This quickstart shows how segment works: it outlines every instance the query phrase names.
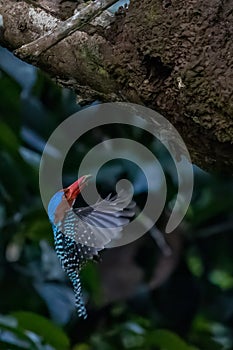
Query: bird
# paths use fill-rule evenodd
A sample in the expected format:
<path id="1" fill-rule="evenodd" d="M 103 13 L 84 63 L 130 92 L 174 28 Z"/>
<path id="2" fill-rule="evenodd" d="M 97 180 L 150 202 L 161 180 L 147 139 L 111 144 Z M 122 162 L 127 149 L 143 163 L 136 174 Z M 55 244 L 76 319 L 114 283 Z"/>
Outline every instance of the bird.
<path id="1" fill-rule="evenodd" d="M 62 267 L 71 281 L 75 296 L 75 303 L 79 317 L 86 318 L 87 313 L 82 294 L 80 275 L 80 271 L 89 260 L 99 261 L 99 251 L 103 250 L 112 240 L 120 237 L 123 229 L 130 221 L 135 214 L 135 202 L 131 199 L 126 191 L 120 191 L 116 197 L 110 194 L 104 199 L 99 198 L 94 205 L 77 208 L 75 204 L 76 199 L 87 185 L 91 175 L 84 175 L 66 188 L 60 190 L 53 195 L 48 204 L 48 215 L 53 229 L 55 250 L 60 261 Z"/>

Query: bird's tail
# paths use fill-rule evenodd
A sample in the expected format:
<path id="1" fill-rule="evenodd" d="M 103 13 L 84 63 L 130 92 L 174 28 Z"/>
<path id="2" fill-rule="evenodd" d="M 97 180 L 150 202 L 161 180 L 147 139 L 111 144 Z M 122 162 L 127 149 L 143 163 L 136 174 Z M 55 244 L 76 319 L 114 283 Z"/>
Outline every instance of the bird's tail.
<path id="1" fill-rule="evenodd" d="M 87 318 L 87 313 L 85 305 L 83 300 L 81 288 L 81 283 L 79 275 L 77 271 L 75 270 L 71 270 L 73 271 L 67 271 L 67 273 L 72 283 L 75 295 L 75 304 L 78 312 L 78 316 L 80 317 Z"/>

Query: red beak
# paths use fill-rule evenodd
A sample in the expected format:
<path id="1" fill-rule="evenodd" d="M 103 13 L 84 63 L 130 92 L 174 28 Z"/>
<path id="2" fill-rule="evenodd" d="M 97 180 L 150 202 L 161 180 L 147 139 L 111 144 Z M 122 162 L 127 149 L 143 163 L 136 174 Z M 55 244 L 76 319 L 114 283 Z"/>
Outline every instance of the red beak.
<path id="1" fill-rule="evenodd" d="M 64 189 L 64 193 L 66 198 L 70 205 L 72 204 L 72 203 L 77 197 L 85 186 L 87 186 L 88 180 L 90 179 L 91 175 L 85 175 L 81 177 L 76 181 L 68 187 Z"/>

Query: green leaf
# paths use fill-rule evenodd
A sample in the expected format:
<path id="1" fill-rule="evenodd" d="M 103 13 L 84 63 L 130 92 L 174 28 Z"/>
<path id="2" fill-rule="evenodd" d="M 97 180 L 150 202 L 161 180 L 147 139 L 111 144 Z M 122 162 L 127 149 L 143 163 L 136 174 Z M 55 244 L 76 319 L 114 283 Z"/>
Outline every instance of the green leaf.
<path id="1" fill-rule="evenodd" d="M 233 286 L 233 277 L 226 271 L 219 269 L 215 269 L 209 273 L 209 280 L 214 284 L 218 286 L 223 290 L 231 289 Z"/>
<path id="2" fill-rule="evenodd" d="M 18 134 L 20 125 L 19 110 L 20 112 L 20 95 L 21 89 L 18 83 L 13 80 L 15 79 L 12 79 L 0 69 L 0 89 L 1 93 L 0 104 L 0 115 L 6 120 L 8 125 L 12 127 L 17 134 Z"/>
<path id="3" fill-rule="evenodd" d="M 76 346 L 72 349 L 75 350 L 91 350 L 91 348 L 88 344 L 82 343 L 81 344 L 75 345 Z"/>
<path id="4" fill-rule="evenodd" d="M 9 349 L 9 344 L 10 345 L 10 349 L 27 349 L 36 350 L 38 349 L 36 345 L 32 340 L 27 334 L 26 335 L 24 330 L 19 327 L 18 326 L 17 321 L 13 317 L 7 316 L 0 316 L 0 332 L 1 330 L 0 345 L 1 345 L 0 349 L 5 349 L 5 348 Z M 6 348 L 7 343 L 8 345 Z"/>
<path id="5" fill-rule="evenodd" d="M 38 315 L 31 312 L 16 312 L 12 314 L 18 321 L 20 327 L 24 328 L 37 334 L 43 338 L 44 342 L 49 344 L 58 350 L 65 350 L 69 348 L 69 340 L 65 333 L 60 328 L 44 317 Z"/>
<path id="6" fill-rule="evenodd" d="M 185 342 L 177 335 L 169 331 L 165 330 L 157 330 L 148 334 L 147 339 L 148 345 L 155 345 L 160 347 L 161 349 L 166 350 L 194 350 L 195 348 L 190 346 Z"/>
<path id="7" fill-rule="evenodd" d="M 0 144 L 5 148 L 12 154 L 17 154 L 19 146 L 19 141 L 17 137 L 13 131 L 11 130 L 7 124 L 1 121 L 0 124 L 0 131 L 1 129 L 0 138 Z"/>
<path id="8" fill-rule="evenodd" d="M 92 299 L 96 304 L 97 305 L 100 303 L 101 299 L 100 278 L 97 267 L 91 262 L 90 262 L 86 264 L 86 265 L 82 270 L 80 275 L 81 275 L 83 285 L 86 290 L 91 294 L 92 298 Z"/>
<path id="9" fill-rule="evenodd" d="M 23 348 L 22 349 L 22 345 L 18 345 L 10 343 L 11 342 L 4 341 L 0 341 L 0 349 L 3 350 L 18 350 L 29 349 L 29 347 Z"/>

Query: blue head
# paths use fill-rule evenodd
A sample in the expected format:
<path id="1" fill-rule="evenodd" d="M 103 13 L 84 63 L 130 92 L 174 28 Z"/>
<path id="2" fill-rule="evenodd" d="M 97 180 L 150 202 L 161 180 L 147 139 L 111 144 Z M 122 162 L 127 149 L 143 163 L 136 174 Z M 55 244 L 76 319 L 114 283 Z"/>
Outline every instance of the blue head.
<path id="1" fill-rule="evenodd" d="M 48 215 L 51 222 L 52 223 L 56 225 L 62 220 L 64 216 L 64 212 L 71 207 L 74 203 L 78 195 L 81 191 L 87 184 L 87 182 L 90 177 L 90 175 L 86 175 L 81 177 L 77 180 L 68 187 L 54 194 L 49 203 L 48 208 Z"/>
<path id="2" fill-rule="evenodd" d="M 48 206 L 48 215 L 51 222 L 52 223 L 54 224 L 55 222 L 55 214 L 58 207 L 62 202 L 63 199 L 64 201 L 64 192 L 62 191 L 58 191 L 60 192 L 55 193 L 51 199 Z"/>

